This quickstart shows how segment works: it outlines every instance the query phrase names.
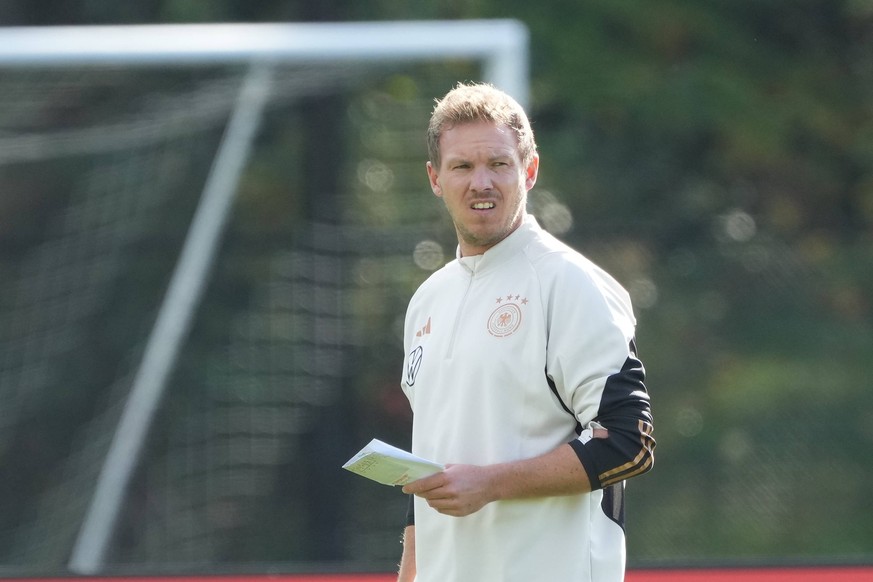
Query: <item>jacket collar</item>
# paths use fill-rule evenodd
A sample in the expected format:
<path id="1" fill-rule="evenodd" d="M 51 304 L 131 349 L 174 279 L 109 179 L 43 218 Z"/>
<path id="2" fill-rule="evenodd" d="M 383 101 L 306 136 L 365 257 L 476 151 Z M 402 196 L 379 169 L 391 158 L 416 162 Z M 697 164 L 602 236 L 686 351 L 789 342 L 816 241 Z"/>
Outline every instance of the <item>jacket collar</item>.
<path id="1" fill-rule="evenodd" d="M 518 254 L 527 244 L 538 236 L 542 229 L 533 215 L 526 213 L 520 226 L 501 241 L 481 254 L 464 257 L 460 256 L 460 245 L 456 250 L 456 258 L 463 268 L 472 273 L 480 273 L 492 265 L 499 264 Z"/>

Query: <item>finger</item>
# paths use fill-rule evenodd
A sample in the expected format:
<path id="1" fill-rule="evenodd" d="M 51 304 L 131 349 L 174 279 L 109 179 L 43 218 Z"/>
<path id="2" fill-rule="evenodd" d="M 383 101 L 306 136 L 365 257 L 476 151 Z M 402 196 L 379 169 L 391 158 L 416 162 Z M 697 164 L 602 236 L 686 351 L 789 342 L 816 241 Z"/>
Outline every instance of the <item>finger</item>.
<path id="1" fill-rule="evenodd" d="M 457 509 L 453 503 L 449 499 L 428 499 L 427 502 L 430 507 L 441 513 L 449 514 Z"/>
<path id="2" fill-rule="evenodd" d="M 425 492 L 442 486 L 444 480 L 441 473 L 423 478 L 412 482 L 405 485 L 402 489 L 403 493 L 420 495 Z"/>
<path id="3" fill-rule="evenodd" d="M 437 500 L 433 502 L 428 502 L 429 506 L 441 514 L 454 517 L 462 517 L 470 514 L 471 512 L 460 506 L 455 503 L 444 500 Z"/>

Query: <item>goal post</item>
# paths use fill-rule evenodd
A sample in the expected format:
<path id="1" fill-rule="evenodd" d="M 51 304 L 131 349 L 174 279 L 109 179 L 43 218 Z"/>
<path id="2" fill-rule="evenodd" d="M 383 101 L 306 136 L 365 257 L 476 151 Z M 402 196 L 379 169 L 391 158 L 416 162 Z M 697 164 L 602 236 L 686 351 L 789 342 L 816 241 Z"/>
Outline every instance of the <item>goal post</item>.
<path id="1" fill-rule="evenodd" d="M 245 79 L 202 193 L 197 209 L 151 333 L 98 481 L 80 533 L 72 550 L 69 567 L 76 573 L 92 574 L 99 571 L 127 487 L 133 473 L 150 425 L 207 280 L 241 175 L 249 155 L 253 138 L 258 129 L 269 91 L 270 71 L 266 66 L 253 65 Z"/>
<path id="2" fill-rule="evenodd" d="M 131 384 L 110 444 L 71 553 L 69 568 L 80 575 L 104 572 L 107 551 L 127 491 L 160 402 L 209 278 L 237 191 L 275 85 L 274 67 L 292 64 L 336 64 L 349 67 L 371 63 L 424 63 L 466 58 L 481 63 L 482 78 L 512 95 L 525 107 L 528 101 L 528 34 L 523 24 L 512 20 L 471 20 L 467 21 L 440 21 L 341 23 L 143 25 L 0 28 L 0 69 L 27 71 L 109 67 L 126 69 L 239 65 L 248 70 L 229 109 L 222 137 L 200 192 L 199 200 Z M 0 128 L 0 167 L 65 152 L 65 140 L 58 149 L 46 148 L 37 138 Z M 128 128 L 118 127 L 113 130 L 120 135 L 129 134 Z M 0 381 L 0 398 L 5 389 Z"/>

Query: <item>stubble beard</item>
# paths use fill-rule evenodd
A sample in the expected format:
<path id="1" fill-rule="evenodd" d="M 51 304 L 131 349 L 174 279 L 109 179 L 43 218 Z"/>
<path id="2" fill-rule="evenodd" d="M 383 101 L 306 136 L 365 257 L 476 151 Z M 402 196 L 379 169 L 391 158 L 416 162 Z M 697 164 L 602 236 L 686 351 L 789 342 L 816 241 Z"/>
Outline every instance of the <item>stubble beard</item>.
<path id="1" fill-rule="evenodd" d="M 455 228 L 459 241 L 470 247 L 483 248 L 487 249 L 497 244 L 503 240 L 519 227 L 522 221 L 524 210 L 523 203 L 511 217 L 505 222 L 493 228 L 486 228 L 480 235 L 468 228 L 458 220 L 453 220 Z"/>

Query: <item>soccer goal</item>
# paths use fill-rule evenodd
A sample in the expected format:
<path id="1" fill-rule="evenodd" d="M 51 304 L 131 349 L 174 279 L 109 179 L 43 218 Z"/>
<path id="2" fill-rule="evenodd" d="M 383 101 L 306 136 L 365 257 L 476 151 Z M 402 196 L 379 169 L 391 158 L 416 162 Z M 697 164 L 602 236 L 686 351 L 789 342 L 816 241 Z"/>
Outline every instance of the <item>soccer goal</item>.
<path id="1" fill-rule="evenodd" d="M 527 30 L 515 20 L 317 24 L 247 24 L 0 28 L 0 400 L 0 444 L 7 466 L 21 485 L 0 501 L 9 524 L 4 563 L 18 573 L 188 570 L 198 564 L 279 563 L 308 570 L 326 563 L 375 569 L 394 564 L 404 501 L 397 496 L 376 498 L 335 471 L 373 425 L 405 435 L 404 407 L 397 402 L 400 354 L 396 339 L 404 302 L 416 284 L 450 252 L 453 238 L 426 186 L 424 131 L 433 99 L 463 80 L 488 80 L 526 105 L 528 98 Z"/>

